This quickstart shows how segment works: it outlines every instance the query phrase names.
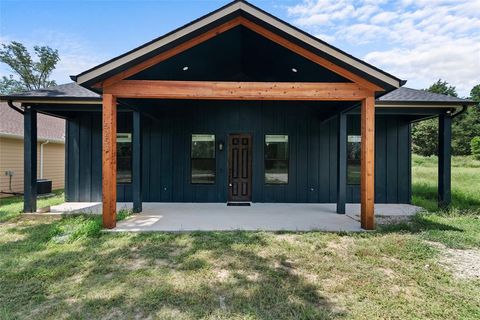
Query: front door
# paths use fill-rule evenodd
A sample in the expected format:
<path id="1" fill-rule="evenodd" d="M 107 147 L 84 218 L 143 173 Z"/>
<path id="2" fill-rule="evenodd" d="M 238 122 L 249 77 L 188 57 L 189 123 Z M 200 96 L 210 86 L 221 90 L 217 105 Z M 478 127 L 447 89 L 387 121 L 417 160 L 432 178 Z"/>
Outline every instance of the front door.
<path id="1" fill-rule="evenodd" d="M 228 201 L 251 201 L 252 185 L 251 187 L 252 177 L 252 136 L 249 134 L 231 134 L 229 137 L 229 151 L 228 166 L 229 168 Z"/>

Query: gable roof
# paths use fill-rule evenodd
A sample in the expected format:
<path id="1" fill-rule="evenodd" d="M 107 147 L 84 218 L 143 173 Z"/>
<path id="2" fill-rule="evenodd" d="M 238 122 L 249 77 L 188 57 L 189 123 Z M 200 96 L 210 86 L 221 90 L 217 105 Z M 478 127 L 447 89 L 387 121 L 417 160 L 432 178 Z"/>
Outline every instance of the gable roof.
<path id="1" fill-rule="evenodd" d="M 236 0 L 190 23 L 152 41 L 75 76 L 71 76 L 72 80 L 85 87 L 89 87 L 131 67 L 181 43 L 235 17 L 240 16 L 244 17 L 278 33 L 292 41 L 346 69 L 390 91 L 403 85 L 405 82 L 396 77 L 342 51 L 311 35 L 283 21 L 243 0 Z"/>
<path id="2" fill-rule="evenodd" d="M 406 87 L 402 87 L 397 89 L 382 96 L 375 101 L 377 105 L 405 104 L 411 104 L 420 105 L 424 104 L 435 105 L 457 105 L 473 105 L 476 103 L 474 101 L 467 99 L 460 98 L 442 94 L 434 93 L 423 90 L 412 89 Z"/>
<path id="3" fill-rule="evenodd" d="M 24 132 L 24 128 L 23 115 L 9 107 L 6 103 L 0 102 L 0 136 L 4 136 L 18 138 L 23 138 Z M 38 114 L 37 122 L 38 138 L 40 140 L 48 140 L 54 142 L 65 142 L 65 120 L 58 118 L 42 114 Z"/>

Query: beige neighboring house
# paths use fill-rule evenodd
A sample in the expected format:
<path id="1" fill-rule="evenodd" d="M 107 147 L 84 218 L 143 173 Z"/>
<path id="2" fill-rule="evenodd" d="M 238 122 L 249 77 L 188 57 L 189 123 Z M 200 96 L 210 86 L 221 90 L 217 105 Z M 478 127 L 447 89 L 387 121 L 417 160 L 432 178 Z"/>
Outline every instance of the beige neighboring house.
<path id="1" fill-rule="evenodd" d="M 12 196 L 12 193 L 23 193 L 24 164 L 24 153 L 23 146 L 24 132 L 23 115 L 9 107 L 6 103 L 2 102 L 0 105 L 0 198 Z M 38 132 L 37 159 L 37 177 L 52 180 L 52 190 L 64 189 L 65 165 L 65 120 L 49 116 L 42 114 L 38 114 L 37 128 Z"/>

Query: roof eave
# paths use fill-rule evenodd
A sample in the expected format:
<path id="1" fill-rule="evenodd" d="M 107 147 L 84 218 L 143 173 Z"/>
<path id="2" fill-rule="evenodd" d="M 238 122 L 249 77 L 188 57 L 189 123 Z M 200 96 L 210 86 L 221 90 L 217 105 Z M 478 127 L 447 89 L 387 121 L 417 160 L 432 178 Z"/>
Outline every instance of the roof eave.
<path id="1" fill-rule="evenodd" d="M 445 107 L 455 107 L 470 106 L 474 106 L 478 104 L 473 101 L 469 100 L 461 101 L 399 101 L 386 101 L 376 100 L 375 105 L 378 106 L 403 106 L 407 107 L 414 106 L 422 106 Z"/>

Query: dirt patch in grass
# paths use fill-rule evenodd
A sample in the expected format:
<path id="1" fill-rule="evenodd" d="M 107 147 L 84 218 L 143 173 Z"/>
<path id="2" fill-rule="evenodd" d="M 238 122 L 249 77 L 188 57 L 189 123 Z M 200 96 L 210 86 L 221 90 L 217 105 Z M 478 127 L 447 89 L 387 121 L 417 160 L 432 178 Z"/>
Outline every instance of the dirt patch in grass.
<path id="1" fill-rule="evenodd" d="M 439 263 L 451 271 L 455 278 L 468 280 L 475 279 L 480 279 L 480 249 L 455 249 L 446 247 L 444 244 L 433 242 L 428 241 L 429 244 L 436 248 L 440 250 L 440 254 Z"/>

